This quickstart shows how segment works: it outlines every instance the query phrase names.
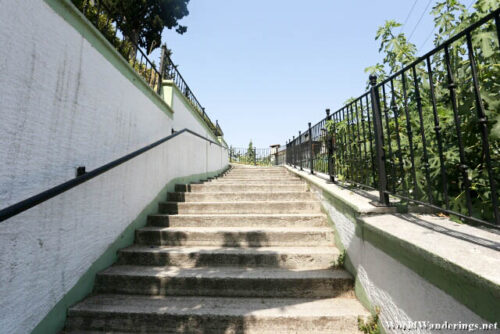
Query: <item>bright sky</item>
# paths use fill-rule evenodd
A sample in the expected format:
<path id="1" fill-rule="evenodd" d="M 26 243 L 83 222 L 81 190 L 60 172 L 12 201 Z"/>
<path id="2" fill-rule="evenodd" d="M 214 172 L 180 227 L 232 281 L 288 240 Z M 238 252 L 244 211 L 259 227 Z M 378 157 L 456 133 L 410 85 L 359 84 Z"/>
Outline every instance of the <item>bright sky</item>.
<path id="1" fill-rule="evenodd" d="M 247 147 L 250 138 L 256 147 L 267 147 L 272 144 L 283 144 L 300 130 L 305 130 L 308 122 L 317 123 L 324 115 L 325 107 L 336 111 L 349 97 L 362 95 L 368 78 L 363 69 L 383 59 L 378 53 L 378 43 L 374 39 L 377 28 L 390 18 L 403 23 L 410 13 L 408 20 L 402 29 L 408 36 L 415 30 L 410 41 L 416 44 L 420 55 L 432 48 L 433 35 L 424 43 L 433 30 L 432 18 L 429 12 L 437 0 L 406 0 L 191 0 L 188 6 L 190 14 L 180 22 L 189 28 L 183 36 L 169 30 L 164 33 L 164 40 L 173 52 L 173 62 L 179 65 L 179 70 L 213 121 L 218 120 L 225 134 L 226 141 L 234 147 Z M 460 0 L 467 6 L 475 0 Z"/>

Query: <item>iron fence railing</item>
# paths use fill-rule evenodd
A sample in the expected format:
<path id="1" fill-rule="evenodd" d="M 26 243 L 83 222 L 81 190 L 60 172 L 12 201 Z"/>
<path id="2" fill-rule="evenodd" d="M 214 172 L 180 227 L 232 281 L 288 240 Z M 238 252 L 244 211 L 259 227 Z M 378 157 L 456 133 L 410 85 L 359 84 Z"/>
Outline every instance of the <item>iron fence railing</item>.
<path id="1" fill-rule="evenodd" d="M 160 65 L 158 69 L 154 61 L 150 60 L 147 53 L 128 36 L 124 33 L 123 26 L 125 19 L 118 15 L 114 15 L 112 11 L 106 4 L 106 0 L 72 0 L 75 5 L 83 14 L 103 35 L 116 49 L 125 59 L 135 71 L 143 78 L 150 88 L 158 94 L 160 94 L 163 79 L 171 80 L 175 84 L 196 110 L 215 136 L 222 136 L 223 133 L 217 121 L 214 123 L 207 114 L 202 106 L 191 90 L 182 76 L 179 72 L 169 56 L 165 46 L 162 46 Z M 113 19 L 118 16 L 121 19 Z"/>
<path id="2" fill-rule="evenodd" d="M 331 181 L 350 184 L 379 190 L 379 205 L 389 205 L 395 201 L 412 202 L 444 212 L 464 221 L 497 227 L 500 226 L 499 202 L 500 164 L 500 51 L 500 8 L 469 27 L 394 74 L 377 83 L 377 76 L 370 76 L 370 90 L 333 113 L 327 110 L 326 117 L 287 142 L 286 160 L 288 165 L 314 173 L 319 171 L 328 175 Z"/>
<path id="3" fill-rule="evenodd" d="M 270 165 L 275 164 L 275 157 L 271 153 L 270 148 L 255 148 L 251 149 L 245 148 L 240 148 L 230 147 L 229 152 L 230 162 L 245 164 L 266 166 Z"/>

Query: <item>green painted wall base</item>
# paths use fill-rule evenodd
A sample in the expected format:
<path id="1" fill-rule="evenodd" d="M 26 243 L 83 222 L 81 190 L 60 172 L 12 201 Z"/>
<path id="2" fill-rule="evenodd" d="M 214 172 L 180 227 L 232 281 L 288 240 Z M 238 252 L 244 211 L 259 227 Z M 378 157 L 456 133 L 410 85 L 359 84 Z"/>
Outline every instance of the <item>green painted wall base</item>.
<path id="1" fill-rule="evenodd" d="M 157 195 L 127 227 L 107 249 L 88 269 L 77 282 L 53 308 L 37 326 L 32 332 L 38 334 L 56 333 L 63 329 L 67 314 L 68 308 L 82 300 L 93 291 L 95 277 L 97 273 L 107 268 L 117 261 L 117 251 L 133 244 L 136 229 L 140 228 L 146 225 L 148 215 L 153 214 L 158 212 L 158 203 L 166 198 L 167 192 L 173 191 L 176 184 L 187 184 L 192 182 L 196 182 L 219 175 L 227 170 L 227 167 L 217 171 L 186 176 L 173 179 L 168 182 Z"/>

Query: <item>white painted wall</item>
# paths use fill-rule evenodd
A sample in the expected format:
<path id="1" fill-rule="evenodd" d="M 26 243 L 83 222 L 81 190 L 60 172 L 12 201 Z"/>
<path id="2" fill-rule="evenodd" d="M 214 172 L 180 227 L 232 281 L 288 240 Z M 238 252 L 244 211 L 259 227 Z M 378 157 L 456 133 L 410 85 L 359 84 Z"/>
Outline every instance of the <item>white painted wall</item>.
<path id="1" fill-rule="evenodd" d="M 311 190 L 320 198 L 325 209 L 334 223 L 339 237 L 347 252 L 352 263 L 356 270 L 357 277 L 365 290 L 372 305 L 381 307 L 381 320 L 384 325 L 388 321 L 401 324 L 410 321 L 428 321 L 432 323 L 457 323 L 462 322 L 483 324 L 488 323 L 473 312 L 440 289 L 431 284 L 413 271 L 382 251 L 355 235 L 355 223 L 352 221 L 353 217 L 348 217 L 329 202 L 315 186 L 311 186 Z M 408 333 L 408 331 L 398 330 L 390 330 L 386 328 L 387 333 Z M 410 333 L 432 333 L 427 330 L 415 330 Z M 458 331 L 440 330 L 439 333 L 455 333 Z"/>
<path id="2" fill-rule="evenodd" d="M 0 1 L 0 148 L 0 209 L 75 177 L 76 166 L 84 166 L 91 170 L 166 136 L 171 133 L 173 120 L 167 111 L 156 104 L 119 71 L 87 40 L 43 1 L 22 0 L 18 1 Z M 88 182 L 0 224 L 0 333 L 26 333 L 32 330 L 107 248 L 169 181 L 175 178 L 220 170 L 228 164 L 227 150 L 185 132 L 168 142 Z M 174 112 L 180 124 L 188 124 L 184 109 Z M 201 126 L 190 121 L 190 128 L 197 132 Z"/>
<path id="3" fill-rule="evenodd" d="M 83 37 L 56 13 L 43 1 L 0 1 L 0 97 L 0 209 L 10 205 L 75 176 L 75 167 L 82 164 L 90 170 L 135 150 L 170 134 L 173 120 L 114 67 Z"/>
<path id="4" fill-rule="evenodd" d="M 114 169 L 27 211 L 0 223 L 0 312 L 1 333 L 26 333 L 31 331 L 69 290 L 107 248 L 154 198 L 169 181 L 180 176 L 186 176 L 222 169 L 228 164 L 227 150 L 188 133 L 184 133 Z"/>
<path id="5" fill-rule="evenodd" d="M 204 135 L 212 140 L 217 141 L 217 139 L 212 132 L 207 129 L 207 127 L 202 125 L 199 117 L 195 116 L 196 111 L 189 105 L 187 103 L 185 98 L 181 95 L 177 89 L 172 89 L 173 93 L 172 103 L 171 106 L 175 111 L 173 126 L 174 130 L 179 130 L 184 128 L 188 128 L 196 132 Z M 167 86 L 166 89 L 170 89 L 172 88 Z"/>

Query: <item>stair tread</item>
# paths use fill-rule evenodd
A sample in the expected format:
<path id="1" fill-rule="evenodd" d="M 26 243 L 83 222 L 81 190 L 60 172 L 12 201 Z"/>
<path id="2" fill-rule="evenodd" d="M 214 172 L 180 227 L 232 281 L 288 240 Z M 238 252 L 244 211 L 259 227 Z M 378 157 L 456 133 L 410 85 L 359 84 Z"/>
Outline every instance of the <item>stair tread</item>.
<path id="1" fill-rule="evenodd" d="M 188 192 L 184 192 L 175 191 L 170 193 L 175 193 L 189 195 L 194 195 L 192 194 L 201 195 L 205 195 L 209 196 L 218 195 L 232 195 L 236 193 L 234 192 L 223 191 L 217 192 L 205 192 L 201 191 L 193 193 Z M 296 191 L 280 191 L 272 192 L 273 195 L 278 194 L 309 194 L 311 193 L 304 190 L 298 190 Z M 247 192 L 242 193 L 246 195 L 265 194 L 269 194 L 269 192 L 265 191 L 251 191 Z"/>
<path id="2" fill-rule="evenodd" d="M 260 217 L 264 218 L 269 217 L 289 217 L 293 218 L 308 217 L 326 217 L 326 215 L 322 213 L 289 213 L 291 214 L 281 213 L 276 214 L 270 213 L 251 213 L 237 214 L 233 213 L 221 214 L 205 214 L 199 213 L 193 214 L 189 213 L 177 214 L 165 214 L 160 213 L 156 214 L 152 214 L 149 216 L 154 217 L 177 216 L 198 218 L 199 217 L 232 217 L 236 218 L 243 217 L 241 218 L 248 217 Z"/>
<path id="3" fill-rule="evenodd" d="M 191 205 L 204 204 L 202 205 L 211 204 L 220 205 L 241 204 L 253 204 L 251 205 L 260 204 L 286 204 L 295 203 L 306 204 L 313 203 L 315 204 L 320 202 L 316 200 L 292 200 L 286 201 L 282 200 L 278 201 L 269 201 L 263 200 L 265 201 L 228 201 L 222 202 L 218 201 L 214 202 L 206 201 L 208 202 L 183 202 L 167 201 L 161 202 L 168 204 L 187 205 Z"/>
<path id="4" fill-rule="evenodd" d="M 201 233 L 218 232 L 228 232 L 232 233 L 239 232 L 247 233 L 249 232 L 256 233 L 260 232 L 264 233 L 269 232 L 281 232 L 285 233 L 289 232 L 298 233 L 323 232 L 333 232 L 331 228 L 327 227 L 190 227 L 173 227 L 151 226 L 146 226 L 137 230 L 138 231 L 156 231 L 161 232 L 165 231 L 170 232 L 197 232 Z"/>
<path id="5" fill-rule="evenodd" d="M 146 277 L 156 277 L 160 278 L 165 277 L 191 278 L 230 279 L 234 280 L 243 279 L 279 279 L 284 280 L 305 279 L 352 279 L 352 275 L 343 269 L 330 268 L 318 269 L 289 269 L 277 268 L 255 267 L 251 268 L 239 267 L 214 267 L 216 266 L 204 267 L 186 268 L 171 266 L 149 266 L 127 265 L 114 265 L 97 274 L 100 275 Z"/>
<path id="6" fill-rule="evenodd" d="M 154 246 L 134 245 L 121 250 L 121 252 L 161 253 L 180 254 L 202 253 L 217 254 L 256 254 L 260 255 L 265 254 L 304 254 L 308 255 L 315 254 L 330 254 L 335 255 L 339 254 L 338 248 L 332 247 L 255 247 L 229 247 L 201 246 Z"/>
<path id="7" fill-rule="evenodd" d="M 365 316 L 369 314 L 356 299 L 347 297 L 317 299 L 307 298 L 256 298 L 210 297 L 143 296 L 137 295 L 103 294 L 99 294 L 90 297 L 69 309 L 70 316 L 76 313 L 107 313 L 116 314 L 120 313 L 135 314 L 146 314 L 199 315 L 259 317 L 265 318 L 286 317 L 313 318 L 326 317 L 352 317 Z"/>

